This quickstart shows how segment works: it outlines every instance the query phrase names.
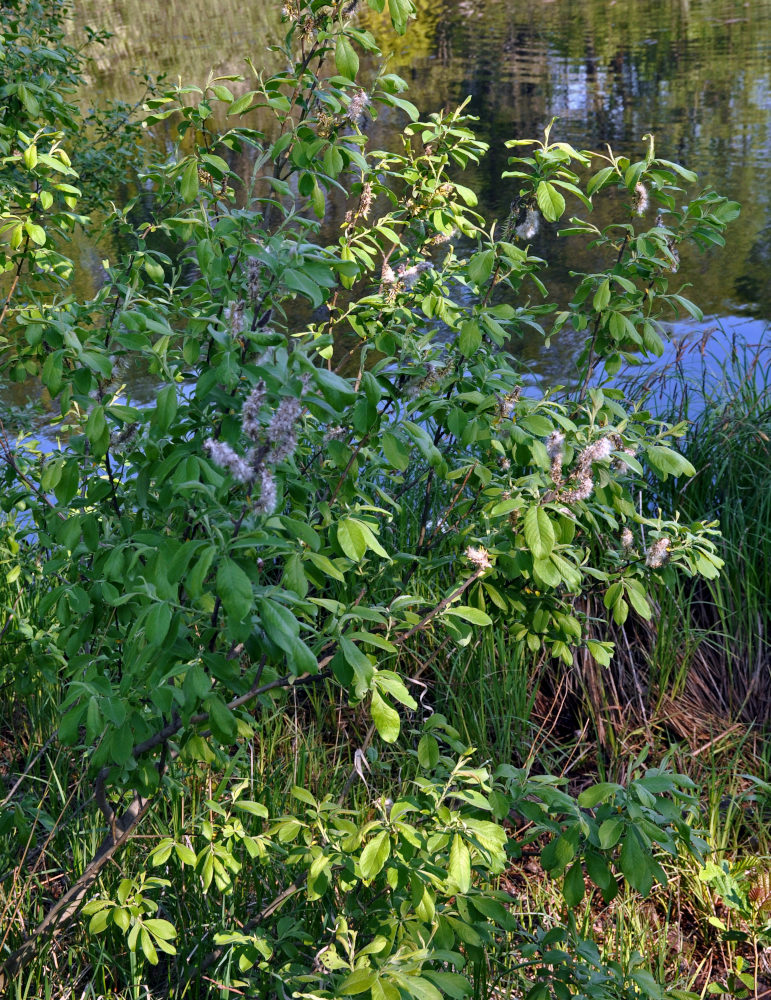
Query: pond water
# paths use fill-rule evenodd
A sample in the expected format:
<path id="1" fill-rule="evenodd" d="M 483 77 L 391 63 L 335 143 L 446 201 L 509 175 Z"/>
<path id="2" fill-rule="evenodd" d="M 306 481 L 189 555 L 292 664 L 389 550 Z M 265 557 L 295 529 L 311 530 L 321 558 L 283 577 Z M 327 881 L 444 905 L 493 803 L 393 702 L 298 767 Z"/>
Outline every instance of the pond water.
<path id="1" fill-rule="evenodd" d="M 728 251 L 690 255 L 679 275 L 693 286 L 689 293 L 707 314 L 704 327 L 718 327 L 729 340 L 760 341 L 768 331 L 771 303 L 771 0 L 417 0 L 418 17 L 401 39 L 362 3 L 361 19 L 375 33 L 389 59 L 389 69 L 409 81 L 409 97 L 424 113 L 471 98 L 468 110 L 479 118 L 477 130 L 491 146 L 488 156 L 463 180 L 480 194 L 480 208 L 489 219 L 507 215 L 514 182 L 499 180 L 506 163 L 505 139 L 538 137 L 553 116 L 559 118 L 551 135 L 581 147 L 640 155 L 644 133 L 655 133 L 657 153 L 698 171 L 700 183 L 742 203 L 742 217 L 730 227 Z M 269 45 L 279 37 L 280 0 L 244 4 L 229 0 L 111 0 L 75 0 L 74 37 L 85 23 L 114 35 L 94 56 L 86 102 L 106 97 L 131 98 L 139 89 L 131 70 L 165 73 L 184 82 L 203 84 L 210 70 L 248 73 L 243 58 L 250 55 L 257 66 L 272 69 Z M 576 258 L 576 246 L 544 228 L 534 242 L 534 251 L 550 258 L 550 287 L 567 297 L 570 267 L 579 269 L 588 262 Z M 537 378 L 562 379 L 577 348 L 567 335 L 547 349 L 535 338 L 518 348 Z M 100 252 L 84 244 L 75 249 L 84 286 L 98 282 Z M 371 127 L 372 144 L 392 143 L 399 123 L 396 113 L 384 115 Z M 326 219 L 324 235 L 333 240 L 338 219 Z M 692 328 L 675 322 L 674 333 L 681 334 Z"/>

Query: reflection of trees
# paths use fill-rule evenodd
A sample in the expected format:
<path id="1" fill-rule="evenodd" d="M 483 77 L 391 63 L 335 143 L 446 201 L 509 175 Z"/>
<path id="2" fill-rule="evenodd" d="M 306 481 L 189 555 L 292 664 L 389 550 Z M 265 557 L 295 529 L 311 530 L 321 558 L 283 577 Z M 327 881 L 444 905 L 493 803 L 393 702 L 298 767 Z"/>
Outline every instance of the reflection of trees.
<path id="1" fill-rule="evenodd" d="M 259 66 L 266 67 L 271 56 L 266 47 L 278 40 L 280 4 L 267 1 L 250 4 L 237 4 L 229 0 L 164 0 L 163 4 L 148 0 L 112 0 L 107 4 L 93 0 L 76 0 L 73 33 L 84 24 L 111 32 L 112 36 L 105 45 L 93 47 L 91 69 L 94 90 L 103 98 L 131 100 L 134 89 L 130 74 L 134 70 L 156 74 L 168 73 L 173 81 L 180 74 L 185 83 L 202 84 L 211 68 L 224 73 L 243 73 L 246 69 L 243 56 L 251 55 Z"/>
<path id="2" fill-rule="evenodd" d="M 771 39 L 771 0 L 758 0 L 737 6 L 732 0 L 702 0 L 696 7 L 685 0 L 530 0 L 526 3 L 491 0 L 416 0 L 419 16 L 402 39 L 365 8 L 361 23 L 372 28 L 391 59 L 387 68 L 407 77 L 413 102 L 426 111 L 472 96 L 471 112 L 480 117 L 479 130 L 493 145 L 481 167 L 470 170 L 469 182 L 480 190 L 482 211 L 495 215 L 506 214 L 514 183 L 500 184 L 500 173 L 506 166 L 505 138 L 536 135 L 555 114 L 561 117 L 555 132 L 577 145 L 601 149 L 606 141 L 634 156 L 646 131 L 656 132 L 658 152 L 698 170 L 702 181 L 743 203 L 743 223 L 730 231 L 731 253 L 702 258 L 685 264 L 683 276 L 697 285 L 696 296 L 707 309 L 720 311 L 725 298 L 754 287 L 768 300 L 767 284 L 751 280 L 756 266 L 752 247 L 769 214 L 768 162 L 771 144 L 766 98 L 769 75 L 764 56 Z M 243 71 L 242 55 L 250 53 L 259 65 L 267 66 L 267 46 L 276 36 L 279 1 L 245 5 L 219 0 L 215 10 L 202 0 L 169 0 L 164 6 L 145 0 L 116 0 L 109 4 L 78 0 L 78 21 L 117 32 L 95 65 L 95 89 L 104 95 L 126 97 L 128 70 L 137 64 L 182 75 L 184 82 L 203 82 L 211 65 Z M 383 131 L 399 117 L 385 114 L 372 130 L 373 145 L 393 144 Z M 375 63 L 362 61 L 363 73 L 376 71 Z M 566 249 L 562 267 L 575 265 Z"/>
<path id="3" fill-rule="evenodd" d="M 733 294 L 740 275 L 754 273 L 750 252 L 755 236 L 769 216 L 768 162 L 771 144 L 767 107 L 768 73 L 765 56 L 771 37 L 771 0 L 760 0 L 738 7 L 730 0 L 705 0 L 694 8 L 685 0 L 641 0 L 611 4 L 604 0 L 556 0 L 552 2 L 506 3 L 499 0 L 476 0 L 474 7 L 483 16 L 470 18 L 459 2 L 446 0 L 436 24 L 433 50 L 420 45 L 409 48 L 415 102 L 422 107 L 434 107 L 472 95 L 471 110 L 480 117 L 480 130 L 494 146 L 476 177 L 486 210 L 503 215 L 512 192 L 498 180 L 507 160 L 502 140 L 536 134 L 554 115 L 559 115 L 558 135 L 578 145 L 601 149 L 606 141 L 634 156 L 640 149 L 639 140 L 646 131 L 656 132 L 659 154 L 685 163 L 699 172 L 701 182 L 733 197 L 744 205 L 743 223 L 730 232 L 732 254 L 700 257 L 684 267 L 683 276 L 697 285 L 697 297 L 707 309 L 719 311 Z M 418 0 L 418 8 L 437 11 L 435 0 Z M 757 280 L 754 285 L 767 297 L 767 287 Z"/>
<path id="4" fill-rule="evenodd" d="M 771 224 L 767 224 L 751 247 L 747 257 L 747 268 L 736 278 L 735 289 L 738 297 L 743 301 L 759 304 L 761 317 L 771 319 Z"/>

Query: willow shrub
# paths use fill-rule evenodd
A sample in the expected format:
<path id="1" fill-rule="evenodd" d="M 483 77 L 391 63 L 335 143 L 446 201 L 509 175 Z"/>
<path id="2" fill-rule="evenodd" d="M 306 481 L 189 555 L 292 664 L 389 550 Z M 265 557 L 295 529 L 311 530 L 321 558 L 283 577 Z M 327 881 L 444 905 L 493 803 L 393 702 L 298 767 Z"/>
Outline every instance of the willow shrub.
<path id="1" fill-rule="evenodd" d="M 683 429 L 658 422 L 601 382 L 625 358 L 661 350 L 665 317 L 699 310 L 683 296 L 676 275 L 679 255 L 718 242 L 737 207 L 711 192 L 687 196 L 694 174 L 656 155 L 651 136 L 640 159 L 581 151 L 551 138 L 510 142 L 511 215 L 490 225 L 476 212 L 477 196 L 457 178 L 486 151 L 462 109 L 420 117 L 393 73 L 359 82 L 359 53 L 378 54 L 376 40 L 353 21 L 355 3 L 290 0 L 285 7 L 284 70 L 273 76 L 209 78 L 204 88 L 175 86 L 148 102 L 146 126 L 164 121 L 175 141 L 172 154 L 150 163 L 141 181 L 155 190 L 154 217 L 137 225 L 128 202 L 107 218 L 129 249 L 105 264 L 104 283 L 91 300 L 75 296 L 63 237 L 78 223 L 79 162 L 70 155 L 77 108 L 60 113 L 43 76 L 28 77 L 8 35 L 0 147 L 5 167 L 0 189 L 7 375 L 39 379 L 58 407 L 59 448 L 41 458 L 25 438 L 4 453 L 3 509 L 24 508 L 30 529 L 21 553 L 41 592 L 33 657 L 27 634 L 17 633 L 16 682 L 65 684 L 57 739 L 81 753 L 108 835 L 91 863 L 4 965 L 13 976 L 84 902 L 90 929 L 154 964 L 164 960 L 179 983 L 230 955 L 259 994 L 323 997 L 368 993 L 375 1000 L 464 996 L 499 941 L 515 942 L 509 973 L 529 997 L 660 995 L 640 961 L 605 962 L 572 917 L 590 883 L 610 901 L 620 874 L 643 895 L 667 879 L 657 853 L 692 846 L 687 778 L 637 766 L 629 786 L 598 784 L 574 801 L 551 780 L 532 779 L 505 763 L 482 767 L 441 717 L 419 722 L 405 653 L 439 634 L 461 648 L 494 622 L 515 642 L 568 662 L 585 651 L 606 665 L 614 649 L 582 609 L 598 594 L 615 622 L 651 613 L 647 594 L 653 578 L 718 573 L 712 527 L 646 508 L 646 466 L 664 478 L 694 473 L 674 445 Z M 183 766 L 198 760 L 220 771 L 261 714 L 297 688 L 313 684 L 331 700 L 367 709 L 381 742 L 398 744 L 404 781 L 370 816 L 297 788 L 291 812 L 272 816 L 259 795 L 228 785 L 193 818 L 189 839 L 154 844 L 137 878 L 98 877 Z M 546 838 L 541 864 L 565 882 L 566 926 L 526 934 L 494 880 L 520 848 L 501 825 L 514 804 Z M 548 304 L 547 267 L 528 247 L 536 227 L 557 224 L 570 200 L 586 215 L 599 198 L 610 198 L 618 221 L 601 230 L 575 217 L 565 231 L 585 237 L 606 268 L 576 275 L 574 298 L 563 313 Z M 506 347 L 523 329 L 544 326 L 547 340 L 568 326 L 587 333 L 580 390 L 565 398 L 522 390 L 522 369 Z M 191 964 L 184 926 L 174 925 L 175 897 L 230 893 L 245 864 L 261 872 L 262 908 L 239 926 L 210 926 Z M 372 150 L 363 123 L 384 109 L 406 118 L 398 151 Z M 127 366 L 148 372 L 157 388 L 154 406 L 135 406 L 120 381 Z M 319 243 L 319 224 L 330 194 L 349 208 L 335 244 Z M 403 33 L 412 10 L 409 0 L 388 0 L 393 27 Z M 311 321 L 296 323 L 298 300 L 313 309 Z M 160 233 L 174 256 L 157 250 Z"/>

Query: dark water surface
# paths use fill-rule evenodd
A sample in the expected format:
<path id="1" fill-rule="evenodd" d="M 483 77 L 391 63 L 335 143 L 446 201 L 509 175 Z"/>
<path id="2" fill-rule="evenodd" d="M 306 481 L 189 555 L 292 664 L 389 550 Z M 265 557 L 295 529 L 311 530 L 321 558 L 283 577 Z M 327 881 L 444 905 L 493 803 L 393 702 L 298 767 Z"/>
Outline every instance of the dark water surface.
<path id="1" fill-rule="evenodd" d="M 480 208 L 489 218 L 506 216 L 515 182 L 499 180 L 506 165 L 505 139 L 538 137 L 553 116 L 559 117 L 551 135 L 580 147 L 640 156 L 646 132 L 655 133 L 657 154 L 697 170 L 700 183 L 742 203 L 742 217 L 729 229 L 728 250 L 689 255 L 678 276 L 693 285 L 689 294 L 709 317 L 696 328 L 674 324 L 677 335 L 717 327 L 741 341 L 759 342 L 767 331 L 771 309 L 771 0 L 417 0 L 419 16 L 402 39 L 364 5 L 360 20 L 375 33 L 389 59 L 388 69 L 409 81 L 409 97 L 424 113 L 471 98 L 468 110 L 479 118 L 478 132 L 491 146 L 488 156 L 463 180 L 480 194 Z M 77 0 L 73 37 L 84 23 L 115 33 L 91 64 L 89 92 L 83 98 L 95 104 L 102 97 L 130 98 L 139 91 L 131 70 L 168 73 L 170 79 L 203 85 L 210 70 L 249 73 L 242 59 L 250 55 L 258 68 L 278 69 L 267 47 L 279 37 L 280 0 L 255 0 L 250 5 L 228 0 Z M 557 298 L 569 294 L 568 270 L 588 266 L 578 255 L 580 246 L 544 230 L 535 240 L 534 251 L 552 262 L 547 282 Z M 547 350 L 535 338 L 519 348 L 538 377 L 561 380 L 576 348 L 567 336 Z M 83 292 L 99 283 L 101 248 L 76 247 Z M 393 144 L 399 113 L 388 113 L 370 127 L 374 145 Z M 327 219 L 324 235 L 334 241 L 337 219 Z M 365 75 L 378 67 L 362 63 Z"/>

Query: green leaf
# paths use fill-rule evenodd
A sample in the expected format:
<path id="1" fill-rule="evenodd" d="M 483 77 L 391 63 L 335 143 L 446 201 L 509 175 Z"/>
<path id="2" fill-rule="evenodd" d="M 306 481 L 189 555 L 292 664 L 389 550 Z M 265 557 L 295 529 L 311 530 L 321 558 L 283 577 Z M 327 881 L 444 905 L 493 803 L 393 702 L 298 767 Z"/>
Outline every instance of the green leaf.
<path id="1" fill-rule="evenodd" d="M 603 850 L 608 850 L 616 845 L 620 838 L 624 828 L 624 822 L 620 819 L 612 817 L 602 822 L 598 833 L 600 845 Z"/>
<path id="2" fill-rule="evenodd" d="M 394 29 L 401 35 L 406 32 L 407 24 L 410 16 L 414 14 L 415 10 L 412 0 L 388 0 L 389 11 Z"/>
<path id="3" fill-rule="evenodd" d="M 349 382 L 335 373 L 322 367 L 315 369 L 313 376 L 319 387 L 325 399 L 336 411 L 341 412 L 354 403 L 357 394 Z"/>
<path id="4" fill-rule="evenodd" d="M 471 886 L 471 871 L 470 856 L 468 848 L 460 835 L 456 833 L 451 846 L 448 871 L 450 877 L 461 893 L 467 893 Z"/>
<path id="5" fill-rule="evenodd" d="M 233 94 L 226 86 L 219 84 L 214 84 L 211 89 L 218 100 L 230 104 L 233 102 Z"/>
<path id="6" fill-rule="evenodd" d="M 299 623 L 292 613 L 282 605 L 267 598 L 261 598 L 258 602 L 258 608 L 262 627 L 268 636 L 274 643 L 287 652 L 292 652 L 294 647 L 294 641 L 298 639 L 299 633 Z"/>
<path id="7" fill-rule="evenodd" d="M 348 996 L 363 993 L 370 989 L 377 978 L 376 973 L 372 968 L 360 968 L 353 971 L 340 985 L 339 990 L 342 995 Z"/>
<path id="8" fill-rule="evenodd" d="M 92 409 L 90 414 L 86 423 L 85 432 L 91 445 L 95 455 L 100 456 L 105 454 L 109 446 L 109 431 L 107 427 L 103 406 L 97 405 Z"/>
<path id="9" fill-rule="evenodd" d="M 286 561 L 281 580 L 282 586 L 303 598 L 307 595 L 308 589 L 308 583 L 304 568 L 301 554 L 295 551 Z"/>
<path id="10" fill-rule="evenodd" d="M 672 449 L 662 446 L 651 445 L 645 449 L 648 460 L 655 470 L 662 474 L 665 479 L 668 474 L 677 475 L 694 476 L 696 471 L 693 465 L 683 456 Z"/>
<path id="11" fill-rule="evenodd" d="M 27 219 L 24 224 L 24 228 L 34 243 L 39 246 L 45 245 L 46 241 L 46 231 L 39 225 L 34 223 L 29 219 Z"/>
<path id="12" fill-rule="evenodd" d="M 420 114 L 418 108 L 411 102 L 404 98 L 398 97 L 392 94 L 378 95 L 378 100 L 381 100 L 392 106 L 396 107 L 404 111 L 408 116 L 412 122 L 418 121 Z"/>
<path id="13" fill-rule="evenodd" d="M 622 786 L 614 783 L 602 782 L 589 787 L 579 794 L 578 799 L 578 804 L 583 808 L 592 808 L 601 802 L 612 801 L 616 792 L 622 790 Z"/>
<path id="14" fill-rule="evenodd" d="M 345 576 L 337 566 L 326 556 L 321 553 L 307 551 L 304 555 L 326 575 L 340 582 L 345 582 Z"/>
<path id="15" fill-rule="evenodd" d="M 437 764 L 439 760 L 439 745 L 435 737 L 430 734 L 425 734 L 420 739 L 417 752 L 419 764 L 423 769 L 428 770 L 433 769 Z"/>
<path id="16" fill-rule="evenodd" d="M 562 576 L 559 571 L 550 558 L 548 559 L 533 559 L 533 571 L 536 578 L 536 582 L 542 587 L 550 587 L 557 588 L 562 582 Z"/>
<path id="17" fill-rule="evenodd" d="M 468 274 L 470 279 L 478 285 L 482 285 L 488 280 L 492 273 L 494 265 L 495 253 L 492 249 L 473 254 L 468 266 Z"/>
<path id="18" fill-rule="evenodd" d="M 383 830 L 369 841 L 362 851 L 359 863 L 362 878 L 368 881 L 374 879 L 383 868 L 390 854 L 390 832 Z"/>
<path id="19" fill-rule="evenodd" d="M 213 545 L 207 545 L 202 551 L 197 560 L 193 568 L 188 574 L 184 581 L 185 588 L 191 597 L 196 598 L 201 595 L 204 583 L 215 557 L 217 550 Z"/>
<path id="20" fill-rule="evenodd" d="M 60 723 L 58 731 L 59 740 L 65 745 L 74 746 L 78 739 L 80 723 L 85 712 L 85 705 L 81 703 L 76 705 L 65 714 Z"/>
<path id="21" fill-rule="evenodd" d="M 553 428 L 551 421 L 541 414 L 533 413 L 524 416 L 519 419 L 519 424 L 532 434 L 536 436 L 544 437 L 548 435 L 552 432 Z"/>
<path id="22" fill-rule="evenodd" d="M 231 558 L 223 557 L 217 572 L 216 586 L 218 595 L 228 615 L 240 621 L 246 618 L 249 614 L 253 605 L 252 584 L 245 572 Z"/>
<path id="23" fill-rule="evenodd" d="M 442 995 L 436 987 L 428 980 L 420 976 L 410 975 L 405 975 L 395 972 L 394 977 L 399 983 L 402 989 L 417 1000 L 443 1000 Z M 458 920 L 454 922 L 464 927 L 468 927 Z M 467 930 L 474 931 L 469 926 Z M 476 932 L 473 932 L 477 938 Z"/>
<path id="24" fill-rule="evenodd" d="M 539 506 L 533 506 L 528 509 L 524 519 L 524 530 L 525 540 L 531 552 L 536 559 L 544 559 L 550 555 L 555 543 L 555 534 L 553 526 L 546 512 Z"/>
<path id="25" fill-rule="evenodd" d="M 311 205 L 316 216 L 320 220 L 324 218 L 325 212 L 325 198 L 323 190 L 314 178 L 314 183 L 310 198 Z M 315 285 L 315 289 L 312 289 L 310 293 L 303 288 L 304 293 L 310 299 L 314 306 L 320 305 L 324 298 L 324 294 L 316 283 L 308 279 L 308 285 Z M 299 275 L 301 272 L 295 272 Z"/>
<path id="26" fill-rule="evenodd" d="M 448 997 L 452 1000 L 463 1000 L 472 993 L 472 987 L 468 980 L 460 974 L 423 968 L 423 975 L 439 988 L 443 996 Z"/>
<path id="27" fill-rule="evenodd" d="M 243 113 L 252 107 L 254 99 L 255 93 L 254 91 L 250 91 L 237 99 L 231 104 L 227 112 L 228 116 L 244 114 Z"/>
<path id="28" fill-rule="evenodd" d="M 587 872 L 592 881 L 602 890 L 605 891 L 609 889 L 613 880 L 613 876 L 609 866 L 601 855 L 592 850 L 586 850 L 584 856 Z"/>
<path id="29" fill-rule="evenodd" d="M 155 411 L 153 417 L 153 422 L 163 434 L 169 429 L 176 415 L 178 403 L 177 402 L 176 385 L 169 385 L 160 391 L 157 397 Z"/>
<path id="30" fill-rule="evenodd" d="M 172 618 L 172 611 L 168 604 L 164 602 L 162 603 L 156 603 L 150 610 L 145 620 L 144 626 L 145 638 L 150 645 L 158 646 L 162 643 L 168 633 Z"/>
<path id="31" fill-rule="evenodd" d="M 637 613 L 645 620 L 650 620 L 652 616 L 652 609 L 647 599 L 643 588 L 639 581 L 632 579 L 625 581 L 627 597 L 630 603 Z"/>
<path id="32" fill-rule="evenodd" d="M 335 178 L 343 171 L 345 164 L 342 155 L 336 146 L 330 145 L 326 150 L 323 157 L 324 169 L 331 177 Z"/>
<path id="33" fill-rule="evenodd" d="M 337 39 L 335 51 L 335 64 L 339 75 L 351 80 L 355 80 L 359 66 L 359 58 L 347 36 L 340 34 Z"/>
<path id="34" fill-rule="evenodd" d="M 390 559 L 389 555 L 383 547 L 377 537 L 370 524 L 365 521 L 351 519 L 350 523 L 355 523 L 358 527 L 364 538 L 367 548 L 384 558 Z"/>
<path id="35" fill-rule="evenodd" d="M 585 894 L 585 888 L 582 865 L 580 861 L 576 861 L 568 870 L 565 876 L 563 884 L 563 896 L 568 907 L 573 908 L 579 905 Z"/>
<path id="36" fill-rule="evenodd" d="M 349 639 L 341 636 L 340 643 L 340 649 L 346 662 L 352 668 L 357 679 L 357 693 L 360 698 L 370 687 L 374 674 L 374 668 L 368 657 Z"/>
<path id="37" fill-rule="evenodd" d="M 612 166 L 608 166 L 598 171 L 589 181 L 587 185 L 586 192 L 590 197 L 614 176 L 618 176 L 616 169 Z"/>
<path id="38" fill-rule="evenodd" d="M 198 165 L 195 158 L 191 158 L 188 162 L 183 172 L 180 187 L 180 193 L 183 200 L 188 203 L 194 201 L 198 194 L 199 189 L 198 170 Z"/>
<path id="39" fill-rule="evenodd" d="M 108 924 L 110 916 L 110 910 L 105 908 L 95 912 L 89 923 L 89 932 L 95 934 L 102 933 L 106 928 Z"/>
<path id="40" fill-rule="evenodd" d="M 318 284 L 313 280 L 305 272 L 295 268 L 286 268 L 282 273 L 282 279 L 287 288 L 298 292 L 307 298 L 316 309 L 324 300 L 324 294 Z M 311 199 L 315 209 L 317 202 L 313 202 L 318 186 L 314 179 L 310 193 Z"/>
<path id="41" fill-rule="evenodd" d="M 476 625 L 483 626 L 488 626 L 492 625 L 492 620 L 489 615 L 477 608 L 466 606 L 454 606 L 446 609 L 444 613 L 451 616 L 457 617 Z"/>
<path id="42" fill-rule="evenodd" d="M 561 193 L 550 183 L 546 181 L 540 181 L 536 191 L 536 199 L 539 207 L 545 219 L 550 222 L 556 221 L 561 217 L 565 210 L 565 200 Z"/>
<path id="43" fill-rule="evenodd" d="M 607 648 L 604 644 L 594 640 L 587 640 L 587 649 L 599 665 L 608 666 L 612 660 L 613 652 L 612 648 Z"/>
<path id="44" fill-rule="evenodd" d="M 308 674 L 316 674 L 318 671 L 318 663 L 317 658 L 308 645 L 298 637 L 291 636 L 288 642 L 288 654 L 292 671 L 295 675 Z"/>
<path id="45" fill-rule="evenodd" d="M 378 732 L 382 739 L 389 743 L 393 743 L 398 737 L 400 729 L 400 718 L 398 712 L 389 705 L 381 696 L 376 689 L 372 691 L 371 714 Z"/>
<path id="46" fill-rule="evenodd" d="M 593 307 L 596 312 L 600 312 L 608 306 L 610 299 L 610 280 L 607 278 L 601 282 L 596 291 L 593 298 Z"/>
<path id="47" fill-rule="evenodd" d="M 613 606 L 612 613 L 614 622 L 618 625 L 623 625 L 628 617 L 629 606 L 623 598 L 619 597 Z"/>
<path id="48" fill-rule="evenodd" d="M 170 922 L 164 919 L 156 918 L 144 919 L 144 925 L 147 929 L 155 938 L 166 941 L 174 939 L 177 935 L 176 929 Z"/>
<path id="49" fill-rule="evenodd" d="M 410 459 L 410 454 L 408 450 L 400 439 L 390 432 L 385 432 L 381 439 L 381 446 L 386 459 L 392 467 L 400 471 L 404 471 L 409 467 Z"/>
<path id="50" fill-rule="evenodd" d="M 467 320 L 461 326 L 459 334 L 459 348 L 461 353 L 466 357 L 471 357 L 480 348 L 482 341 L 482 335 L 478 323 L 472 320 Z"/>
<path id="51" fill-rule="evenodd" d="M 358 562 L 362 559 L 367 549 L 367 541 L 359 521 L 355 519 L 342 519 L 337 526 L 337 541 L 345 555 L 353 561 Z"/>
<path id="52" fill-rule="evenodd" d="M 157 952 L 150 935 L 142 925 L 140 934 L 141 948 L 146 958 L 151 965 L 158 965 L 158 957 Z"/>
<path id="53" fill-rule="evenodd" d="M 650 869 L 648 856 L 641 846 L 637 831 L 632 827 L 627 829 L 627 834 L 622 845 L 619 862 L 621 870 L 628 883 L 645 897 L 649 894 L 653 884 L 653 876 Z"/>
<path id="54" fill-rule="evenodd" d="M 175 843 L 174 850 L 181 864 L 184 865 L 194 866 L 196 863 L 196 856 L 193 850 L 185 844 L 179 843 Z"/>
<path id="55" fill-rule="evenodd" d="M 234 808 L 241 810 L 264 819 L 268 819 L 269 812 L 266 806 L 261 803 L 248 800 L 239 800 L 234 803 Z"/>
<path id="56" fill-rule="evenodd" d="M 663 166 L 672 170 L 680 176 L 689 184 L 695 184 L 698 179 L 698 175 L 692 171 L 674 162 L 665 159 L 657 158 L 655 162 L 657 166 Z"/>
<path id="57" fill-rule="evenodd" d="M 209 721 L 213 734 L 225 745 L 232 745 L 238 735 L 238 727 L 236 718 L 219 695 L 214 695 L 205 703 L 209 714 Z"/>
<path id="58" fill-rule="evenodd" d="M 376 676 L 376 686 L 381 690 L 388 693 L 396 700 L 412 711 L 417 710 L 417 702 L 410 694 L 405 684 L 399 676 L 393 671 L 380 669 Z"/>

